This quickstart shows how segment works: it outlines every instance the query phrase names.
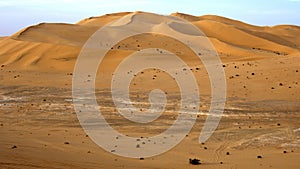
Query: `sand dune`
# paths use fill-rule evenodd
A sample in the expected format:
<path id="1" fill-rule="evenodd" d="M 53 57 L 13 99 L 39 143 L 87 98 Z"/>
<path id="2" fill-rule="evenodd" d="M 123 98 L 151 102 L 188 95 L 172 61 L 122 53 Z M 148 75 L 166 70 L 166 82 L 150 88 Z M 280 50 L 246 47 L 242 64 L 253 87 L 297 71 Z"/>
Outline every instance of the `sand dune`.
<path id="1" fill-rule="evenodd" d="M 130 14 L 127 12 L 122 13 L 108 14 L 103 16 L 87 18 L 75 24 L 49 23 L 43 23 L 26 28 L 16 33 L 8 38 L 0 42 L 1 50 L 1 62 L 7 65 L 12 65 L 16 64 L 18 68 L 22 68 L 39 64 L 40 58 L 48 57 L 53 59 L 57 58 L 68 60 L 76 58 L 81 47 L 92 34 L 100 27 L 125 15 Z M 266 56 L 287 55 L 299 52 L 300 40 L 299 36 L 300 30 L 299 26 L 289 26 L 291 25 L 268 27 L 260 27 L 247 24 L 241 22 L 218 16 L 214 16 L 210 15 L 198 17 L 179 13 L 174 13 L 173 15 L 190 21 L 204 32 L 212 41 L 216 47 L 217 51 L 221 54 L 239 57 L 246 57 L 247 55 Z M 69 51 L 69 49 L 74 49 L 72 53 L 64 54 L 67 52 L 60 52 L 60 56 L 55 55 L 53 48 L 58 51 Z M 49 63 L 51 67 L 58 68 L 53 61 L 53 64 Z M 134 14 L 139 16 L 139 11 Z M 66 66 L 70 68 L 72 66 Z M 34 56 L 29 56 L 34 54 Z"/>
<path id="2" fill-rule="evenodd" d="M 71 70 L 73 65 L 75 64 L 76 57 L 80 51 L 80 47 L 69 46 L 63 45 L 59 45 L 48 43 L 35 42 L 25 41 L 20 41 L 11 39 L 7 39 L 1 43 L 3 50 L 1 50 L 1 56 L 0 60 L 3 65 L 11 66 L 17 69 L 25 69 L 29 70 L 34 69 L 44 70 L 45 69 L 47 70 L 55 68 L 55 70 Z"/>
<path id="3" fill-rule="evenodd" d="M 195 32 L 178 23 L 170 23 L 165 27 L 153 24 L 160 21 L 155 14 L 140 12 L 122 12 L 84 19 L 74 24 L 54 23 L 43 23 L 28 27 L 8 37 L 0 37 L 0 168 L 140 168 L 196 168 L 188 163 L 190 158 L 200 158 L 202 163 L 198 168 L 238 168 L 251 169 L 256 168 L 299 169 L 299 148 L 300 75 L 300 27 L 292 25 L 264 26 L 257 26 L 215 15 L 196 16 L 180 13 L 172 13 L 170 17 L 176 16 L 188 20 L 206 34 L 221 58 L 226 77 L 227 89 L 227 100 L 224 114 L 217 130 L 205 144 L 198 144 L 198 137 L 210 107 L 211 96 L 211 87 L 207 72 L 202 62 L 194 57 L 195 53 L 181 43 L 171 38 L 156 34 L 144 34 L 125 39 L 113 46 L 107 54 L 96 75 L 96 94 L 98 103 L 109 123 L 116 129 L 129 136 L 142 138 L 157 134 L 170 126 L 178 115 L 179 89 L 173 78 L 164 72 L 156 69 L 147 69 L 137 74 L 131 83 L 130 90 L 133 91 L 129 98 L 142 110 L 149 108 L 148 94 L 152 89 L 160 88 L 168 95 L 167 113 L 163 113 L 161 118 L 148 125 L 133 124 L 118 114 L 111 99 L 111 79 L 117 65 L 128 55 L 146 48 L 163 48 L 178 55 L 187 63 L 199 84 L 201 101 L 197 122 L 192 130 L 178 146 L 166 153 L 152 158 L 132 159 L 116 156 L 98 147 L 80 127 L 72 102 L 72 82 L 74 66 L 82 47 L 93 33 L 101 27 L 126 15 L 131 14 L 127 19 L 113 25 L 119 28 L 131 22 L 149 25 L 151 30 L 164 29 L 187 35 L 195 36 Z M 185 71 L 180 67 L 175 67 L 175 71 Z M 144 17 L 148 18 L 146 24 Z"/>
<path id="4" fill-rule="evenodd" d="M 93 17 L 87 18 L 78 22 L 77 24 L 80 25 L 93 26 L 100 27 L 108 23 L 113 21 L 114 20 L 118 19 L 126 15 L 132 13 L 130 12 L 123 12 L 119 13 L 108 14 L 98 17 Z"/>
<path id="5" fill-rule="evenodd" d="M 252 30 L 248 31 L 246 31 L 242 30 L 237 27 L 223 23 L 218 22 L 209 20 L 203 20 L 195 23 L 198 27 L 202 29 L 208 37 L 213 37 L 230 45 L 233 45 L 242 48 L 247 48 L 250 50 L 253 48 L 261 48 L 262 50 L 271 51 L 271 53 L 275 49 L 276 49 L 281 52 L 291 53 L 295 51 L 297 51 L 288 46 L 284 46 L 277 43 L 276 42 L 281 40 L 281 38 L 274 35 L 274 37 L 270 36 L 262 36 L 265 34 L 258 32 L 253 33 Z M 273 41 L 272 38 L 276 39 L 278 41 Z"/>
<path id="6" fill-rule="evenodd" d="M 84 42 L 88 39 L 91 34 L 97 30 L 97 28 L 72 24 L 66 24 L 60 23 L 56 24 L 48 23 L 42 23 L 37 25 L 26 28 L 22 30 L 11 36 L 11 40 L 12 39 L 19 41 L 40 42 L 42 43 L 57 44 L 72 46 L 82 46 Z"/>

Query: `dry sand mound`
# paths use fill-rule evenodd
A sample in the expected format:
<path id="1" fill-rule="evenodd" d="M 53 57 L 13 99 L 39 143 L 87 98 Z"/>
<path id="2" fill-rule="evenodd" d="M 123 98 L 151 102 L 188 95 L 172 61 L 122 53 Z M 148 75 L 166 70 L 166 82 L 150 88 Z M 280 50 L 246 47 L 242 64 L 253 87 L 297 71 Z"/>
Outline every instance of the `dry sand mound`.
<path id="1" fill-rule="evenodd" d="M 82 20 L 77 23 L 78 25 L 93 26 L 101 27 L 102 26 L 113 21 L 114 20 L 116 20 L 126 15 L 131 14 L 131 12 L 120 12 L 122 13 L 117 13 L 102 15 L 104 16 L 94 17 L 87 18 L 83 20 Z"/>
<path id="2" fill-rule="evenodd" d="M 26 28 L 7 38 L 0 41 L 0 60 L 2 64 L 9 65 L 19 68 L 31 69 L 30 65 L 41 68 L 55 68 L 59 70 L 63 70 L 70 69 L 74 63 L 81 47 L 92 34 L 100 27 L 128 14 L 138 18 L 140 16 L 145 15 L 151 18 L 151 14 L 140 12 L 131 13 L 127 12 L 122 13 L 108 14 L 103 16 L 84 19 L 76 24 L 48 23 L 43 23 Z M 299 26 L 292 26 L 286 25 L 270 27 L 262 27 L 254 26 L 226 18 L 210 15 L 198 17 L 180 13 L 176 13 L 171 15 L 180 17 L 191 22 L 202 30 L 212 41 L 220 55 L 228 55 L 237 57 L 262 56 L 287 55 L 294 54 L 299 52 L 300 40 L 299 36 L 300 30 Z M 175 28 L 179 25 L 173 24 L 172 27 Z M 152 22 L 158 22 L 154 17 Z M 190 30 L 186 30 L 185 33 L 190 32 Z M 42 63 L 47 64 L 42 66 Z"/>
<path id="3" fill-rule="evenodd" d="M 89 36 L 98 29 L 95 27 L 91 27 L 72 24 L 54 23 L 43 23 L 33 26 L 31 26 L 22 30 L 11 36 L 11 38 L 18 41 L 39 42 L 43 43 L 56 44 L 72 46 L 82 46 L 83 44 L 89 37 Z"/>

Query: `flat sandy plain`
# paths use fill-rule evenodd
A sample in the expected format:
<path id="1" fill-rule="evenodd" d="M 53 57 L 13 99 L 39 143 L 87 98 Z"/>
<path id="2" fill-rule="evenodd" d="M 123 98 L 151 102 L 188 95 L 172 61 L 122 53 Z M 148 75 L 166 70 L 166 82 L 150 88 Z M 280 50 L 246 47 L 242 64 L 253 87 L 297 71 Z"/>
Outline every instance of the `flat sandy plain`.
<path id="1" fill-rule="evenodd" d="M 217 129 L 210 139 L 203 144 L 198 144 L 198 138 L 210 105 L 210 84 L 206 70 L 201 62 L 193 60 L 189 51 L 171 39 L 155 35 L 140 35 L 125 40 L 116 45 L 108 54 L 105 59 L 107 64 L 103 64 L 97 75 L 97 87 L 96 91 L 98 102 L 105 115 L 109 124 L 119 131 L 133 137 L 148 137 L 159 133 L 169 127 L 177 116 L 179 95 L 178 87 L 172 78 L 165 73 L 158 70 L 148 69 L 137 75 L 132 82 L 130 98 L 143 110 L 148 107 L 147 103 L 147 94 L 151 89 L 159 87 L 167 93 L 170 104 L 167 108 L 168 112 L 163 114 L 157 121 L 146 125 L 132 123 L 123 119 L 116 111 L 110 97 L 109 80 L 115 67 L 124 57 L 131 53 L 156 44 L 179 53 L 187 62 L 191 62 L 190 66 L 199 83 L 201 98 L 200 113 L 192 130 L 181 143 L 171 150 L 161 155 L 141 160 L 116 156 L 103 150 L 92 141 L 81 128 L 72 104 L 72 80 L 74 66 L 78 55 L 86 40 L 97 30 L 104 25 L 130 13 L 117 13 L 96 17 L 87 18 L 75 24 L 53 23 L 43 23 L 26 28 L 8 37 L 4 37 L 0 39 L 0 145 L 0 168 L 56 168 L 131 168 L 171 168 L 252 169 L 256 168 L 289 169 L 300 169 L 300 147 L 300 26 L 285 25 L 260 27 L 221 17 L 208 15 L 199 17 L 178 13 L 170 14 L 186 19 L 202 30 L 207 35 L 219 54 L 225 71 L 227 84 L 227 100 L 224 115 Z M 203 164 L 195 166 L 189 164 L 189 158 L 199 158 Z M 134 16 L 144 13 L 135 11 Z"/>

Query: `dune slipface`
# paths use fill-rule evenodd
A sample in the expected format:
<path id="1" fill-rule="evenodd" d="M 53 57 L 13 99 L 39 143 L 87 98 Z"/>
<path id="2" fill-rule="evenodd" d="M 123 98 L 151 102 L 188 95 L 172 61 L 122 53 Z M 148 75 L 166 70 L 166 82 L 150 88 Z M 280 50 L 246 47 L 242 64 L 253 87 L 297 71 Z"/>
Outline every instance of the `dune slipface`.
<path id="1" fill-rule="evenodd" d="M 221 59 L 227 82 L 227 100 L 222 119 L 216 131 L 209 140 L 202 145 L 198 143 L 198 138 L 210 107 L 211 86 L 206 69 L 202 62 L 192 57 L 195 53 L 174 39 L 157 34 L 143 34 L 122 40 L 110 49 L 99 68 L 95 78 L 97 102 L 107 122 L 115 129 L 126 135 L 140 139 L 156 135 L 170 127 L 178 116 L 180 98 L 178 85 L 171 76 L 161 70 L 147 69 L 138 73 L 131 82 L 130 91 L 130 98 L 136 107 L 142 111 L 149 108 L 148 93 L 158 87 L 167 94 L 167 103 L 166 110 L 161 117 L 149 124 L 135 124 L 119 115 L 111 98 L 111 78 L 117 65 L 128 55 L 146 48 L 157 48 L 161 47 L 178 55 L 189 65 L 192 72 L 197 78 L 201 102 L 195 126 L 179 145 L 164 154 L 150 158 L 133 159 L 116 156 L 98 147 L 81 128 L 72 104 L 72 81 L 74 67 L 78 56 L 84 44 L 98 29 L 129 14 L 127 21 L 138 20 L 141 16 L 148 17 L 151 22 L 160 23 L 159 19 L 152 14 L 141 12 L 122 12 L 84 19 L 75 24 L 53 23 L 43 23 L 26 28 L 8 37 L 0 38 L 0 134 L 0 168 L 163 168 L 188 168 L 193 166 L 189 164 L 189 159 L 201 159 L 200 167 L 221 168 L 285 168 L 294 169 L 299 168 L 298 160 L 300 156 L 299 128 L 300 94 L 300 27 L 291 25 L 267 26 L 261 27 L 222 17 L 209 15 L 199 17 L 180 13 L 171 14 L 170 17 L 177 17 L 185 19 L 201 30 L 210 40 Z M 184 29 L 179 23 L 170 23 L 169 28 L 185 34 L 195 35 L 192 29 Z M 124 21 L 113 24 L 123 25 L 128 23 Z M 173 70 L 184 71 L 179 67 Z M 140 142 L 139 147 L 146 143 Z M 153 29 L 160 29 L 159 25 Z"/>

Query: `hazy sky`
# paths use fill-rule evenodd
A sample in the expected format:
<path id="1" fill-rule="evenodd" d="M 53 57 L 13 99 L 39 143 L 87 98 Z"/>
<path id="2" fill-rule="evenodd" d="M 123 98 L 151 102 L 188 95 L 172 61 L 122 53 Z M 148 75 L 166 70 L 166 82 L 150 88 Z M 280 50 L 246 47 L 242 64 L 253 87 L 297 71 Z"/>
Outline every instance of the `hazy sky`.
<path id="1" fill-rule="evenodd" d="M 251 24 L 262 25 L 291 24 L 300 25 L 300 0 L 217 0 L 0 0 L 0 36 L 9 35 L 25 27 L 42 22 L 62 22 L 73 23 L 85 18 L 92 16 L 97 16 L 109 13 L 124 11 L 142 11 L 153 12 L 161 14 L 169 14 L 175 12 L 179 12 L 188 13 L 194 15 L 214 14 L 240 20 Z"/>

